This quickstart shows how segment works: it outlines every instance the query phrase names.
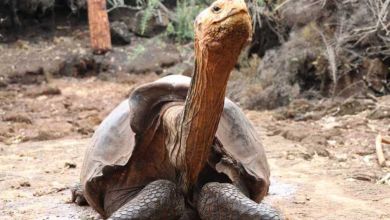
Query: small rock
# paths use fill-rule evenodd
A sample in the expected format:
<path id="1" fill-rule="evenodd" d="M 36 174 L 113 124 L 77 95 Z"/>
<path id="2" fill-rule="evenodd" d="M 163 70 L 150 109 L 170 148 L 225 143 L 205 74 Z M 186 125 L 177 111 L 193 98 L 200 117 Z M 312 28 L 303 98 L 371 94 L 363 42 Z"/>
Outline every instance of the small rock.
<path id="1" fill-rule="evenodd" d="M 368 124 L 368 120 L 364 118 L 361 118 L 358 120 L 357 121 L 355 117 L 350 117 L 352 118 L 349 118 L 342 122 L 342 126 L 341 127 L 345 129 L 353 129 L 359 126 L 366 126 Z"/>
<path id="2" fill-rule="evenodd" d="M 72 169 L 76 168 L 77 166 L 75 163 L 71 162 L 65 162 L 65 168 Z"/>
<path id="3" fill-rule="evenodd" d="M 21 182 L 19 185 L 22 187 L 29 187 L 32 185 L 27 181 L 23 181 L 25 182 Z"/>
<path id="4" fill-rule="evenodd" d="M 59 65 L 58 75 L 64 76 L 68 76 L 81 78 L 94 75 L 98 76 L 102 73 L 116 73 L 120 71 L 124 71 L 129 63 L 129 53 L 122 48 L 115 48 L 104 55 L 96 55 L 92 53 L 80 54 L 72 54 L 65 58 L 64 62 Z"/>
<path id="5" fill-rule="evenodd" d="M 306 137 L 302 140 L 302 143 L 309 145 L 322 145 L 322 146 L 326 144 L 326 137 L 324 137 L 322 133 L 318 134 L 314 134 Z"/>
<path id="6" fill-rule="evenodd" d="M 287 129 L 282 132 L 282 137 L 286 138 L 286 139 L 299 142 L 303 140 L 308 134 L 303 128 L 303 130 L 298 128 L 289 128 L 291 129 Z"/>
<path id="7" fill-rule="evenodd" d="M 328 130 L 340 127 L 341 125 L 341 124 L 335 117 L 331 116 L 325 116 L 327 117 L 323 117 L 320 121 L 320 124 L 321 126 L 324 130 Z"/>
<path id="8" fill-rule="evenodd" d="M 61 95 L 61 90 L 59 88 L 55 87 L 47 86 L 49 87 L 46 87 L 41 91 L 39 95 Z"/>
<path id="9" fill-rule="evenodd" d="M 355 152 L 358 155 L 363 156 L 370 155 L 375 153 L 375 148 L 371 146 L 373 145 L 367 144 L 363 144 L 361 145 L 356 147 Z"/>
<path id="10" fill-rule="evenodd" d="M 3 121 L 12 122 L 24 123 L 28 124 L 32 124 L 32 121 L 27 115 L 15 113 L 12 113 L 3 117 Z"/>
<path id="11" fill-rule="evenodd" d="M 390 173 L 385 174 L 378 182 L 377 180 L 377 184 L 385 184 L 390 185 Z"/>
<path id="12" fill-rule="evenodd" d="M 337 141 L 335 140 L 327 140 L 326 142 L 328 146 L 335 147 L 336 147 L 337 143 Z"/>
<path id="13" fill-rule="evenodd" d="M 352 99 L 344 102 L 340 105 L 336 107 L 337 111 L 336 109 L 335 115 L 339 116 L 350 115 L 355 115 L 359 113 L 368 109 L 372 108 L 374 105 L 373 101 L 369 99 Z"/>
<path id="14" fill-rule="evenodd" d="M 348 158 L 348 155 L 346 154 L 337 154 L 336 153 L 335 158 L 338 162 L 346 162 Z"/>
<path id="15" fill-rule="evenodd" d="M 128 63 L 127 72 L 140 74 L 141 73 L 154 72 L 158 74 L 162 73 L 164 68 L 168 68 L 173 66 L 177 63 L 181 61 L 182 58 L 178 49 L 176 46 L 167 44 L 158 40 L 159 39 L 153 39 L 144 45 L 137 48 L 133 51 L 130 57 L 130 61 Z"/>
<path id="16" fill-rule="evenodd" d="M 48 193 L 44 192 L 46 191 L 40 190 L 33 193 L 34 198 L 35 197 L 39 197 L 44 195 Z"/>
<path id="17" fill-rule="evenodd" d="M 376 176 L 370 175 L 371 174 L 361 173 L 356 173 L 352 175 L 352 178 L 356 180 L 371 182 L 376 179 Z"/>
<path id="18" fill-rule="evenodd" d="M 318 156 L 325 157 L 329 157 L 330 155 L 329 151 L 323 146 L 321 145 L 314 145 L 312 146 L 307 149 L 308 153 L 312 155 L 317 154 Z"/>
<path id="19" fill-rule="evenodd" d="M 282 130 L 278 129 L 274 129 L 276 130 L 271 130 L 265 134 L 268 136 L 273 136 L 280 135 L 282 132 Z"/>
<path id="20" fill-rule="evenodd" d="M 81 134 L 84 135 L 89 135 L 93 133 L 94 131 L 94 129 L 90 127 L 84 126 L 78 128 L 77 129 L 76 131 Z"/>
<path id="21" fill-rule="evenodd" d="M 57 139 L 63 136 L 64 135 L 58 132 L 53 132 L 44 130 L 40 130 L 37 135 L 30 138 L 30 140 L 39 141 L 50 140 Z"/>
<path id="22" fill-rule="evenodd" d="M 303 121 L 312 118 L 310 115 L 312 110 L 314 109 L 314 105 L 309 101 L 305 99 L 297 99 L 292 101 L 289 105 L 283 108 L 281 108 L 275 112 L 278 118 L 283 119 L 293 119 L 297 121 Z"/>
<path id="23" fill-rule="evenodd" d="M 311 200 L 310 197 L 309 197 L 306 195 L 300 195 L 296 196 L 293 202 L 293 203 L 298 204 L 307 204 L 305 203 Z"/>
<path id="24" fill-rule="evenodd" d="M 296 159 L 296 155 L 295 157 L 294 153 L 288 151 L 287 153 L 286 151 L 285 158 L 288 160 L 295 160 Z"/>
<path id="25" fill-rule="evenodd" d="M 28 96 L 33 97 L 43 96 L 56 95 L 61 95 L 61 90 L 59 88 L 51 86 L 44 86 L 44 87 L 38 90 L 39 91 L 34 91 L 27 93 Z"/>
<path id="26" fill-rule="evenodd" d="M 111 39 L 113 44 L 120 45 L 126 45 L 131 43 L 131 34 L 127 26 L 124 22 L 116 21 L 115 21 L 110 24 Z"/>
<path id="27" fill-rule="evenodd" d="M 174 75 L 182 75 L 191 77 L 193 73 L 194 69 L 194 66 L 191 64 L 183 62 L 184 63 L 179 63 L 167 69 L 165 69 L 161 75 L 161 76 Z"/>
<path id="28" fill-rule="evenodd" d="M 8 145 L 22 143 L 20 142 L 24 142 L 29 140 L 28 137 L 27 137 L 24 135 L 16 135 L 4 140 L 4 143 Z"/>
<path id="29" fill-rule="evenodd" d="M 309 153 L 303 152 L 300 154 L 304 160 L 311 160 L 313 157 L 314 153 Z"/>
<path id="30" fill-rule="evenodd" d="M 378 107 L 372 111 L 371 111 L 367 117 L 367 118 L 377 120 L 379 119 L 390 118 L 390 106 L 380 106 Z"/>
<path id="31" fill-rule="evenodd" d="M 8 85 L 3 78 L 0 78 L 0 88 L 4 88 L 8 86 Z"/>
<path id="32" fill-rule="evenodd" d="M 125 23 L 129 30 L 132 30 L 133 25 L 135 22 L 135 18 L 136 20 L 135 14 L 140 10 L 137 10 L 130 8 L 119 7 L 114 9 L 109 13 L 109 19 L 111 22 L 120 21 Z"/>

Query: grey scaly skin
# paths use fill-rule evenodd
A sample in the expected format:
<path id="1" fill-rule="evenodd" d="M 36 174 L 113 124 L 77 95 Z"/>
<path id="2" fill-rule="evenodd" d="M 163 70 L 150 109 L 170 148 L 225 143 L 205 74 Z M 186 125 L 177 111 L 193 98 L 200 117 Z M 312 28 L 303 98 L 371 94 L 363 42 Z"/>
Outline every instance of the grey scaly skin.
<path id="1" fill-rule="evenodd" d="M 136 220 L 147 219 L 152 220 L 179 219 L 184 212 L 185 208 L 184 202 L 184 198 L 178 189 L 175 184 L 167 180 L 157 180 L 147 185 L 144 189 L 140 191 L 138 195 L 124 205 L 112 214 L 109 220 Z"/>
<path id="2" fill-rule="evenodd" d="M 79 183 L 72 187 L 71 188 L 71 201 L 75 203 L 80 206 L 84 206 L 88 205 L 88 204 L 84 196 L 83 195 L 82 187 L 81 187 L 80 183 Z"/>
<path id="3" fill-rule="evenodd" d="M 219 183 L 213 182 L 205 185 L 201 191 L 197 209 L 201 219 L 206 220 L 222 219 L 227 220 L 280 220 L 283 218 L 277 213 L 279 212 L 267 204 L 263 203 L 258 204 L 248 198 L 242 193 L 240 192 L 238 188 L 231 184 L 227 183 Z"/>
<path id="4" fill-rule="evenodd" d="M 258 204 L 247 197 L 234 185 L 227 183 L 222 183 L 213 182 L 205 184 L 200 193 L 197 205 L 197 210 L 201 219 L 206 220 L 213 220 L 217 219 L 230 220 L 282 220 L 283 218 L 276 209 L 267 204 L 263 203 Z M 185 214 L 185 207 L 184 198 L 180 191 L 174 183 L 167 180 L 158 180 L 149 184 L 143 189 L 132 199 L 112 214 L 110 220 L 152 220 L 194 219 L 198 219 L 195 217 L 183 217 Z M 77 184 L 72 190 L 72 201 L 80 205 L 87 205 L 84 198 L 80 187 Z"/>

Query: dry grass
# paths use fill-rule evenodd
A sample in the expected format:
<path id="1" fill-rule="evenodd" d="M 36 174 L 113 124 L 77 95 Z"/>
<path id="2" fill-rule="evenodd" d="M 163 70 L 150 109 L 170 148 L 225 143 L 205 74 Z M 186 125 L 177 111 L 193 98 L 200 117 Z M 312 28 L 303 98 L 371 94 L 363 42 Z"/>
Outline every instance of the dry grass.
<path id="1" fill-rule="evenodd" d="M 375 44 L 367 48 L 368 51 L 374 47 L 377 48 L 376 52 L 390 57 L 390 0 L 364 0 L 365 5 L 368 13 L 359 15 L 362 17 L 354 19 L 360 19 L 364 25 L 359 25 L 359 23 L 353 23 L 349 28 L 343 17 L 340 18 L 339 26 L 338 31 L 339 29 L 338 41 L 340 45 L 344 45 L 353 42 L 353 46 L 359 46 L 360 44 L 364 44 L 368 41 L 376 40 L 381 45 Z M 353 4 L 350 0 L 340 3 L 342 8 L 344 5 Z"/>
<path id="2" fill-rule="evenodd" d="M 290 32 L 280 46 L 266 51 L 259 64 L 254 74 L 243 74 L 235 78 L 236 82 L 231 83 L 233 89 L 230 96 L 247 108 L 257 109 L 278 107 L 288 103 L 296 98 L 314 98 L 331 97 L 335 99 L 351 97 L 369 91 L 376 95 L 390 94 L 390 0 L 343 0 L 339 1 L 323 0 L 281 0 L 270 12 L 263 8 L 260 18 L 264 21 L 264 16 L 271 16 L 277 23 L 287 27 Z M 274 100 L 272 103 L 266 100 Z M 266 1 L 275 3 L 277 1 Z"/>

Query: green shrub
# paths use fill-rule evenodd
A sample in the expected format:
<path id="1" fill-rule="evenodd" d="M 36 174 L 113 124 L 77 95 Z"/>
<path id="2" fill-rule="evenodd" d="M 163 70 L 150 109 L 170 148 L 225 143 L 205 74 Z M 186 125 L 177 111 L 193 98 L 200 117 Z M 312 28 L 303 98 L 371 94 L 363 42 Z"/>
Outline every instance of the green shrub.
<path id="1" fill-rule="evenodd" d="M 144 34 L 147 27 L 148 22 L 152 17 L 155 12 L 156 9 L 160 0 L 149 0 L 147 3 L 147 7 L 145 8 L 144 15 L 141 20 L 140 27 L 141 25 L 141 33 Z"/>
<path id="2" fill-rule="evenodd" d="M 107 0 L 107 4 L 109 8 L 108 7 L 107 11 L 110 12 L 115 9 L 120 8 L 121 8 L 140 9 L 146 5 L 146 0 L 137 0 L 135 1 L 135 5 L 128 4 L 125 0 Z"/>
<path id="3" fill-rule="evenodd" d="M 265 3 L 264 0 L 256 0 L 257 5 L 261 7 L 264 6 Z"/>
<path id="4" fill-rule="evenodd" d="M 180 42 L 184 42 L 188 41 L 193 40 L 194 36 L 194 26 L 193 24 L 196 17 L 199 13 L 205 6 L 202 4 L 195 4 L 194 1 L 183 0 L 179 0 L 175 12 L 175 20 L 170 23 L 167 28 L 167 35 Z"/>

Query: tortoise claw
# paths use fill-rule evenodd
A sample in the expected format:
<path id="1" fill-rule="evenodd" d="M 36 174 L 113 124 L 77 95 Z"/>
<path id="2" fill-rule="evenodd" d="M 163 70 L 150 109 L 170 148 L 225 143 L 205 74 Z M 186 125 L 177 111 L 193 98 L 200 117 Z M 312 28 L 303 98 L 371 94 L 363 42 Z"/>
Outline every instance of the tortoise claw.
<path id="1" fill-rule="evenodd" d="M 83 194 L 82 188 L 80 184 L 77 184 L 71 188 L 71 200 L 74 204 L 75 203 L 80 206 L 84 206 L 88 205 L 88 204 Z"/>

